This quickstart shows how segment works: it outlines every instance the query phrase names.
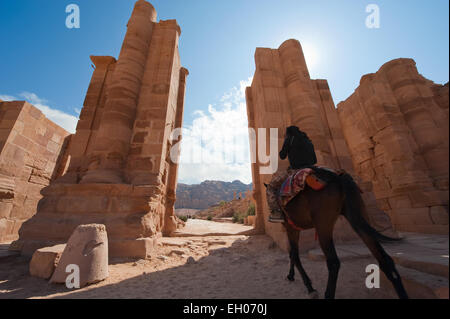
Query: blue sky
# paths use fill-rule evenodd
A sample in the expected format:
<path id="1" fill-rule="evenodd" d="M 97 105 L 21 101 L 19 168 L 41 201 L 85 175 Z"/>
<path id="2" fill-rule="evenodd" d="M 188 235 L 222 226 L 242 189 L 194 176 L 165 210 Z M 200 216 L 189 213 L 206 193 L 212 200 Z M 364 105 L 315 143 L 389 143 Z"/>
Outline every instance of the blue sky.
<path id="1" fill-rule="evenodd" d="M 277 47 L 285 40 L 292 38 L 300 40 L 304 48 L 312 78 L 324 78 L 328 80 L 336 104 L 350 95 L 358 85 L 362 75 L 377 71 L 382 64 L 394 58 L 407 57 L 415 59 L 420 72 L 426 77 L 438 83 L 446 83 L 449 77 L 449 0 L 418 1 L 306 0 L 153 0 L 153 4 L 158 12 L 158 19 L 177 19 L 182 29 L 180 48 L 182 64 L 190 70 L 187 85 L 184 122 L 188 129 L 201 122 L 214 127 L 224 117 L 236 118 L 245 117 L 245 107 L 241 88 L 254 73 L 254 52 L 256 47 Z M 92 72 L 89 55 L 118 55 L 135 0 L 0 0 L 0 96 L 28 100 L 44 109 L 63 125 L 72 125 L 83 102 Z M 180 181 L 192 183 L 205 179 L 242 180 L 249 182 L 250 174 L 248 163 L 237 163 L 217 169 L 217 165 L 203 171 L 187 169 L 186 164 L 180 167 Z M 65 7 L 73 3 L 81 8 L 81 29 L 67 29 Z M 366 6 L 373 3 L 380 7 L 380 29 L 369 29 L 365 27 Z M 244 118 L 239 125 L 246 125 Z"/>

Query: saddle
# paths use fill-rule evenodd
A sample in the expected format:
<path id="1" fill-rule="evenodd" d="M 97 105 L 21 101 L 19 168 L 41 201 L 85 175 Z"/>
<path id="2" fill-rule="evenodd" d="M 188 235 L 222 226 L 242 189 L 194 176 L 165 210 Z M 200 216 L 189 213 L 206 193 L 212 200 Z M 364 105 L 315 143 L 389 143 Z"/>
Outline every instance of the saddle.
<path id="1" fill-rule="evenodd" d="M 327 186 L 328 182 L 332 176 L 336 176 L 342 173 L 329 168 L 323 167 L 313 167 L 309 168 L 305 168 L 293 171 L 283 183 L 280 189 L 279 194 L 279 202 L 283 208 L 299 193 L 306 187 L 306 185 L 316 191 L 320 191 Z"/>

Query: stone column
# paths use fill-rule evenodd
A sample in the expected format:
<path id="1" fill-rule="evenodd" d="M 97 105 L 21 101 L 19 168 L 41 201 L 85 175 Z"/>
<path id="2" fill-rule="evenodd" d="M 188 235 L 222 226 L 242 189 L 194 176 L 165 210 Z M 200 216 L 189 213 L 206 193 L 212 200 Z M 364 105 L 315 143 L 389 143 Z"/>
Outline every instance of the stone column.
<path id="1" fill-rule="evenodd" d="M 350 97 L 338 105 L 339 115 L 347 143 L 351 152 L 356 172 L 366 182 L 371 182 L 376 199 L 380 207 L 389 214 L 396 229 L 404 231 L 435 233 L 448 233 L 448 191 L 438 188 L 448 186 L 448 175 L 442 174 L 443 179 L 436 179 L 429 164 L 430 160 L 437 162 L 443 161 L 441 157 L 429 158 L 427 152 L 435 148 L 427 148 L 428 143 L 441 149 L 433 155 L 439 156 L 445 155 L 446 134 L 441 131 L 446 124 L 441 118 L 447 119 L 441 107 L 436 104 L 434 94 L 430 88 L 434 83 L 422 77 L 417 71 L 413 59 L 396 59 L 383 65 L 378 72 L 365 75 L 361 78 L 360 85 Z M 428 133 L 431 139 L 423 138 Z"/>
<path id="2" fill-rule="evenodd" d="M 184 90 L 184 83 L 178 83 L 185 80 L 184 71 L 180 71 L 181 65 L 178 47 L 178 37 L 181 31 L 176 20 L 155 22 L 156 13 L 151 5 L 145 1 L 141 0 L 136 3 L 118 62 L 109 57 L 92 57 L 97 67 L 92 80 L 75 137 L 71 143 L 71 152 L 78 157 L 72 168 L 75 174 L 67 174 L 60 179 L 60 183 L 53 183 L 41 191 L 43 196 L 38 206 L 36 215 L 21 226 L 20 239 L 11 245 L 12 249 L 19 250 L 24 254 L 32 254 L 35 249 L 67 241 L 76 227 L 83 224 L 103 224 L 108 228 L 109 256 L 147 258 L 155 252 L 157 240 L 161 235 L 165 221 L 166 206 L 170 206 L 171 196 L 166 203 L 167 181 L 171 165 L 166 151 L 170 148 L 169 136 L 176 123 L 181 126 Z M 175 191 L 176 168 L 169 187 Z M 173 208 L 169 207 L 168 215 L 173 217 Z"/>
<path id="3" fill-rule="evenodd" d="M 360 85 L 352 96 L 338 106 L 346 140 L 352 152 L 356 172 L 364 181 L 363 185 L 367 183 L 372 186 L 379 206 L 391 216 L 395 218 L 395 211 L 396 207 L 391 198 L 398 196 L 415 189 L 422 189 L 431 187 L 431 181 L 420 168 L 420 164 L 416 159 L 410 148 L 408 129 L 391 90 L 384 78 L 374 74 L 369 74 L 362 77 Z M 379 223 L 375 222 L 375 226 L 391 224 L 380 219 Z M 371 204 L 372 200 L 365 200 L 367 206 Z M 369 217 L 377 216 L 373 214 Z"/>
<path id="4" fill-rule="evenodd" d="M 425 161 L 435 185 L 439 189 L 448 189 L 448 174 L 449 170 L 448 165 L 449 156 L 448 151 L 448 140 L 445 142 L 445 135 L 449 133 L 444 131 L 437 125 L 439 118 L 434 118 L 433 113 L 439 113 L 440 111 L 433 98 L 433 93 L 425 81 L 418 73 L 414 60 L 410 59 L 397 59 L 383 66 L 380 70 L 387 78 L 396 98 L 401 111 L 418 147 L 417 152 L 423 155 Z"/>
<path id="5" fill-rule="evenodd" d="M 323 124 L 328 143 L 331 153 L 326 159 L 324 164 L 336 169 L 338 168 L 346 170 L 348 173 L 353 174 L 354 172 L 350 153 L 342 132 L 342 128 L 339 121 L 337 110 L 334 104 L 328 84 L 327 80 L 313 80 L 320 98 L 320 106 Z"/>
<path id="6" fill-rule="evenodd" d="M 67 154 L 70 158 L 69 167 L 67 171 L 57 182 L 78 184 L 79 173 L 85 163 L 85 157 L 88 147 L 90 141 L 92 141 L 93 135 L 92 129 L 94 121 L 101 115 L 101 105 L 105 95 L 107 78 L 111 76 L 112 69 L 116 62 L 115 58 L 108 56 L 90 56 L 91 60 L 94 64 L 95 68 L 88 89 L 80 115 L 80 118 L 77 124 L 76 133 L 72 135 L 71 141 Z"/>
<path id="7" fill-rule="evenodd" d="M 111 84 L 109 88 L 106 105 L 91 154 L 88 155 L 90 160 L 87 174 L 82 178 L 81 183 L 114 183 L 119 184 L 124 182 L 122 171 L 127 159 L 141 86 L 142 79 L 145 69 L 154 23 L 156 19 L 156 12 L 151 4 L 143 0 L 139 0 L 136 4 L 128 24 L 128 28 Z"/>
<path id="8" fill-rule="evenodd" d="M 279 50 L 280 58 L 285 78 L 286 93 L 291 113 L 291 125 L 295 125 L 308 134 L 314 144 L 319 164 L 324 165 L 330 165 L 327 160 L 331 156 L 331 151 L 326 138 L 321 116 L 320 101 L 317 91 L 310 77 L 300 43 L 296 40 L 287 40 L 280 46 Z"/>
<path id="9" fill-rule="evenodd" d="M 176 199 L 176 193 L 179 161 L 180 157 L 180 151 L 176 156 L 176 162 L 172 162 L 172 158 L 168 158 L 169 166 L 168 180 L 166 194 L 166 202 L 165 217 L 163 229 L 163 235 L 168 235 L 177 229 L 177 224 L 174 213 L 174 206 Z M 178 93 L 177 107 L 174 126 L 176 130 L 182 128 L 184 108 L 185 91 L 186 87 L 186 78 L 189 73 L 186 68 L 180 68 L 180 75 Z M 182 137 L 180 134 L 178 141 L 175 143 L 181 143 Z"/>
<path id="10" fill-rule="evenodd" d="M 255 206 L 256 214 L 254 228 L 257 233 L 264 233 L 265 228 L 264 224 L 263 203 L 261 191 L 261 183 L 259 173 L 259 164 L 257 160 L 257 145 L 253 145 L 250 142 L 250 151 L 252 160 L 251 167 L 253 187 L 252 195 L 255 202 Z M 247 87 L 245 92 L 246 100 L 248 121 L 248 125 L 249 129 L 256 129 L 255 118 L 255 111 L 253 102 L 252 91 L 252 87 Z M 256 162 L 254 161 L 256 158 Z"/>
<path id="11" fill-rule="evenodd" d="M 181 29 L 175 20 L 160 21 L 155 25 L 144 75 L 137 110 L 126 168 L 125 175 L 127 182 L 134 185 L 160 185 L 163 193 L 166 187 L 169 165 L 166 161 L 168 148 L 168 140 L 174 126 L 178 97 L 179 82 L 181 63 L 178 48 L 179 38 L 181 34 Z"/>
<path id="12" fill-rule="evenodd" d="M 268 163 L 263 163 L 259 155 L 260 151 L 264 146 L 258 142 L 260 138 L 258 128 L 265 130 L 265 153 L 269 156 L 270 138 L 270 129 L 274 128 L 278 129 L 278 146 L 275 152 L 277 157 L 284 140 L 284 134 L 287 126 L 291 125 L 292 121 L 289 102 L 286 95 L 285 82 L 285 77 L 280 56 L 279 50 L 267 48 L 257 48 L 255 52 L 255 61 L 256 69 L 251 87 L 246 89 L 247 111 L 249 119 L 249 127 L 254 128 L 256 140 L 256 145 L 251 149 L 252 159 L 258 161 L 252 167 L 253 189 L 253 194 L 255 201 L 256 216 L 255 225 L 255 231 L 258 233 L 264 232 L 273 238 L 279 239 L 278 244 L 283 247 L 288 247 L 284 227 L 280 224 L 268 223 L 268 218 L 269 210 L 267 204 L 265 183 L 269 183 L 271 179 L 272 175 L 264 172 L 263 168 L 268 168 Z M 286 170 L 289 165 L 288 161 L 278 160 L 278 165 L 277 170 Z"/>

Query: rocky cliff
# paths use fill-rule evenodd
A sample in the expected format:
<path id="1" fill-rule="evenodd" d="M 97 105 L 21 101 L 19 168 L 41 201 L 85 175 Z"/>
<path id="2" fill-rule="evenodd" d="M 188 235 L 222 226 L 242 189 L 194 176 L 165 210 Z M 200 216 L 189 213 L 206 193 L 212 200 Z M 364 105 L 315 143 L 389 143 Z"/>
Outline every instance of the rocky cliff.
<path id="1" fill-rule="evenodd" d="M 229 201 L 233 200 L 234 193 L 238 197 L 241 192 L 243 197 L 247 191 L 252 189 L 252 184 L 247 185 L 237 180 L 232 182 L 214 181 L 205 181 L 200 184 L 190 185 L 179 183 L 177 189 L 176 195 L 177 199 L 175 204 L 175 208 L 204 209 L 217 204 L 223 201 Z"/>

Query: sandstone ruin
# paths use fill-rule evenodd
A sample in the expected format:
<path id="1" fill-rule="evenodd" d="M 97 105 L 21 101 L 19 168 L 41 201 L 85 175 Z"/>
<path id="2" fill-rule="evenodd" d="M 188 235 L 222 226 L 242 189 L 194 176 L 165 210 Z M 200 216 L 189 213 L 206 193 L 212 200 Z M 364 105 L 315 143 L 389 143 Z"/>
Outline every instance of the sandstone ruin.
<path id="1" fill-rule="evenodd" d="M 31 260 L 29 266 L 29 271 L 30 275 L 36 277 L 48 280 L 50 279 L 56 268 L 63 252 L 66 247 L 66 244 L 61 244 L 50 247 L 46 247 L 38 249 L 34 252 Z"/>
<path id="2" fill-rule="evenodd" d="M 353 174 L 352 160 L 344 138 L 336 109 L 326 80 L 311 80 L 300 43 L 296 40 L 287 40 L 278 49 L 262 48 L 257 48 L 255 54 L 256 70 L 251 87 L 246 88 L 246 94 L 249 128 L 278 128 L 278 144 L 280 148 L 283 142 L 286 127 L 294 125 L 305 131 L 314 143 L 319 165 L 337 169 L 344 169 Z M 283 226 L 279 224 L 268 223 L 268 210 L 264 184 L 270 182 L 271 175 L 264 175 L 260 173 L 261 166 L 258 161 L 252 164 L 252 173 L 254 189 L 253 195 L 256 203 L 257 216 L 255 229 L 268 233 L 282 247 L 287 247 L 287 241 Z M 363 196 L 367 206 L 371 223 L 378 229 L 383 232 L 392 234 L 392 226 L 388 216 L 379 209 L 371 189 L 370 181 L 360 184 L 365 192 Z M 343 217 L 338 222 L 335 236 L 344 240 L 353 237 L 353 232 Z M 288 161 L 280 161 L 278 169 L 284 170 L 289 166 Z M 254 154 L 258 154 L 258 144 L 255 149 L 250 150 Z M 266 133 L 267 149 L 269 145 L 269 134 Z M 314 232 L 308 231 L 310 241 Z"/>
<path id="3" fill-rule="evenodd" d="M 173 209 L 178 166 L 170 160 L 169 151 L 172 143 L 170 136 L 173 129 L 182 127 L 185 86 L 188 71 L 181 66 L 178 45 L 181 30 L 175 20 L 156 21 L 156 11 L 148 1 L 138 0 L 134 8 L 118 60 L 105 56 L 91 56 L 95 67 L 75 134 L 71 138 L 67 151 L 70 163 L 62 176 L 42 190 L 43 198 L 39 203 L 36 215 L 24 224 L 19 231 L 20 239 L 13 243 L 11 249 L 19 250 L 24 254 L 31 254 L 38 248 L 65 242 L 79 224 L 105 224 L 109 238 L 109 255 L 114 256 L 145 258 L 151 253 L 158 237 L 176 230 L 177 224 Z"/>
<path id="4" fill-rule="evenodd" d="M 79 272 L 79 283 L 81 287 L 101 281 L 105 279 L 109 276 L 109 270 L 108 266 L 109 262 L 108 253 L 108 239 L 105 225 L 94 224 L 82 225 L 78 226 L 70 237 L 59 259 L 55 270 L 50 280 L 51 283 L 66 283 L 68 274 L 67 267 L 71 265 L 77 265 Z"/>
<path id="5" fill-rule="evenodd" d="M 70 137 L 69 133 L 46 118 L 41 111 L 25 101 L 16 101 L 12 102 L 0 102 L 0 241 L 9 241 L 17 238 L 18 231 L 24 222 L 35 214 L 37 204 L 42 197 L 40 193 L 41 189 L 49 185 L 51 181 L 59 176 L 67 160 L 64 156 L 65 148 Z"/>
<path id="6" fill-rule="evenodd" d="M 169 157 L 171 143 L 170 132 L 182 126 L 185 87 L 188 71 L 181 66 L 178 45 L 181 31 L 175 20 L 156 22 L 156 12 L 150 3 L 140 0 L 135 5 L 119 58 L 104 56 L 91 56 L 95 67 L 75 134 L 71 135 L 44 117 L 41 112 L 26 102 L 0 102 L 0 241 L 18 239 L 10 247 L 30 256 L 36 249 L 66 242 L 76 227 L 82 224 L 104 224 L 108 230 L 109 256 L 146 258 L 151 253 L 159 237 L 172 234 L 180 224 L 174 215 L 178 167 Z M 249 128 L 278 128 L 280 148 L 286 126 L 296 125 L 308 133 L 316 148 L 319 165 L 344 169 L 355 176 L 363 190 L 371 224 L 380 231 L 392 236 L 398 230 L 448 234 L 448 85 L 440 86 L 422 77 L 411 59 L 401 59 L 388 62 L 377 73 L 364 76 L 354 94 L 335 108 L 327 80 L 311 80 L 299 41 L 289 39 L 277 49 L 257 48 L 255 53 L 256 69 L 252 85 L 246 91 Z M 283 249 L 288 246 L 282 225 L 268 223 L 264 183 L 269 182 L 271 175 L 260 175 L 261 164 L 255 163 L 252 168 L 256 212 L 255 231 L 270 235 Z M 337 240 L 355 237 L 344 220 L 339 220 L 335 233 Z M 309 231 L 302 235 L 314 242 L 314 231 Z M 289 163 L 282 161 L 278 169 L 285 169 Z M 250 150 L 257 155 L 258 148 Z"/>
<path id="7" fill-rule="evenodd" d="M 376 73 L 363 76 L 360 85 L 348 99 L 338 104 L 337 108 L 345 139 L 349 147 L 356 173 L 365 181 L 372 182 L 375 196 L 380 207 L 389 214 L 397 230 L 426 233 L 448 234 L 448 210 L 449 152 L 448 83 L 444 86 L 436 84 L 426 79 L 418 73 L 415 62 L 411 59 L 397 59 L 384 64 Z"/>

